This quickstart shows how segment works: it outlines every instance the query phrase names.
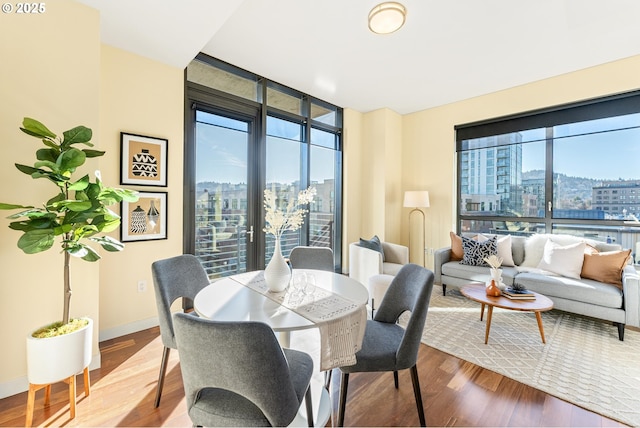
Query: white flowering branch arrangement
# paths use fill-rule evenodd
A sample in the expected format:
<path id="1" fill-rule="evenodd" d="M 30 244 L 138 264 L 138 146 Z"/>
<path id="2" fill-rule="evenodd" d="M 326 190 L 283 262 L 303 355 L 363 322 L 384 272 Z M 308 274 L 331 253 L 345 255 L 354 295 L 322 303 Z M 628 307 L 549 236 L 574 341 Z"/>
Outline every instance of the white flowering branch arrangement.
<path id="1" fill-rule="evenodd" d="M 491 268 L 496 269 L 500 268 L 501 264 L 502 264 L 503 260 L 502 258 L 497 256 L 498 255 L 490 255 L 490 256 L 483 259 Z"/>
<path id="2" fill-rule="evenodd" d="M 277 202 L 277 197 L 275 192 L 265 188 L 264 195 L 264 205 L 266 212 L 265 219 L 266 225 L 263 231 L 270 234 L 279 239 L 286 230 L 294 231 L 301 227 L 304 219 L 304 215 L 309 211 L 304 207 L 309 205 L 313 201 L 316 194 L 316 188 L 310 187 L 305 190 L 299 192 L 297 199 L 290 199 L 285 211 L 278 209 Z"/>

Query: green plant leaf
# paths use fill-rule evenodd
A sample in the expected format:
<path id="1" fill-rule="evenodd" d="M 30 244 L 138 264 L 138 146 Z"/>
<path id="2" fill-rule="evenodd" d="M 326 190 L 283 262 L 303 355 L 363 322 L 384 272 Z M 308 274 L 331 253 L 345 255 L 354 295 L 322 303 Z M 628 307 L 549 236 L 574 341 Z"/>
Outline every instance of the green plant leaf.
<path id="1" fill-rule="evenodd" d="M 59 150 L 56 150 L 52 148 L 46 149 L 45 148 L 37 150 L 36 154 L 36 158 L 39 160 L 44 161 L 48 161 L 54 163 L 55 163 L 57 158 L 59 155 Z"/>
<path id="2" fill-rule="evenodd" d="M 83 143 L 87 143 L 91 140 L 92 136 L 92 130 L 84 126 L 78 126 L 63 132 L 63 137 L 64 135 L 62 146 L 69 148 L 72 144 Z"/>
<path id="3" fill-rule="evenodd" d="M 9 223 L 9 228 L 13 230 L 17 230 L 25 232 L 27 231 L 41 229 L 50 229 L 53 234 L 53 229 L 58 225 L 56 221 L 57 218 L 54 214 L 53 217 L 48 217 L 30 218 L 30 219 L 13 222 Z"/>
<path id="4" fill-rule="evenodd" d="M 43 161 L 39 161 L 34 164 L 34 167 L 38 168 L 38 172 L 47 173 L 39 168 L 43 167 L 47 167 L 51 169 L 51 171 L 57 172 L 59 171 L 59 167 L 54 160 L 52 163 L 52 161 L 42 160 Z"/>
<path id="5" fill-rule="evenodd" d="M 23 207 L 29 209 L 11 215 L 6 218 L 11 219 L 15 219 L 23 217 L 33 218 L 37 218 L 42 217 L 48 214 L 47 211 L 39 208 L 31 207 Z"/>
<path id="6" fill-rule="evenodd" d="M 120 217 L 114 213 L 109 210 L 104 210 L 109 212 L 107 214 L 95 217 L 92 224 L 98 228 L 100 232 L 107 233 L 117 229 L 120 224 Z"/>
<path id="7" fill-rule="evenodd" d="M 84 260 L 89 262 L 93 262 L 97 261 L 101 259 L 100 255 L 94 250 L 90 247 L 86 247 L 87 251 L 87 253 L 81 258 Z"/>
<path id="8" fill-rule="evenodd" d="M 45 146 L 49 147 L 55 150 L 59 153 L 60 151 L 60 146 L 55 141 L 47 139 L 42 139 L 42 143 L 43 142 Z"/>
<path id="9" fill-rule="evenodd" d="M 76 243 L 68 247 L 66 251 L 72 256 L 81 258 L 86 261 L 93 262 L 97 261 L 101 258 L 99 254 L 94 250 L 90 247 L 84 244 L 80 243 Z"/>
<path id="10" fill-rule="evenodd" d="M 66 199 L 65 194 L 61 192 L 59 193 L 48 201 L 47 201 L 46 205 L 49 206 L 53 206 L 54 203 L 61 201 Z"/>
<path id="11" fill-rule="evenodd" d="M 33 208 L 32 206 L 28 206 L 18 205 L 14 204 L 0 203 L 0 209 L 5 210 L 9 210 L 23 208 Z"/>
<path id="12" fill-rule="evenodd" d="M 15 164 L 16 168 L 22 172 L 28 175 L 31 175 L 38 172 L 47 172 L 33 167 L 20 164 Z"/>
<path id="13" fill-rule="evenodd" d="M 62 172 L 63 171 L 69 171 L 73 172 L 77 167 L 82 165 L 85 163 L 86 157 L 85 153 L 81 150 L 73 148 L 69 148 L 69 149 L 62 152 L 61 156 L 58 157 L 57 162 Z"/>
<path id="14" fill-rule="evenodd" d="M 41 230 L 26 231 L 19 239 L 17 244 L 20 249 L 27 254 L 33 254 L 48 250 L 53 246 L 55 235 L 51 230 Z"/>
<path id="15" fill-rule="evenodd" d="M 58 208 L 58 207 L 66 209 L 70 211 L 77 212 L 81 212 L 89 209 L 93 206 L 90 201 L 84 201 L 66 200 L 64 201 L 57 202 L 51 205 L 55 206 L 54 207 Z"/>
<path id="16" fill-rule="evenodd" d="M 122 251 L 125 247 L 123 243 L 111 237 L 107 236 L 103 236 L 101 237 L 93 237 L 89 239 L 93 241 L 98 243 L 107 251 L 111 252 L 115 252 Z"/>
<path id="17" fill-rule="evenodd" d="M 76 191 L 80 191 L 86 189 L 89 184 L 89 180 L 90 180 L 88 175 L 86 175 L 71 185 L 69 185 L 68 190 Z"/>
<path id="18" fill-rule="evenodd" d="M 23 126 L 21 130 L 29 135 L 37 137 L 46 138 L 56 138 L 56 135 L 40 122 L 36 120 L 31 118 L 25 117 L 23 120 Z"/>
<path id="19" fill-rule="evenodd" d="M 92 158 L 101 156 L 105 154 L 107 152 L 103 151 L 96 150 L 86 149 L 81 150 L 84 152 L 87 158 Z"/>

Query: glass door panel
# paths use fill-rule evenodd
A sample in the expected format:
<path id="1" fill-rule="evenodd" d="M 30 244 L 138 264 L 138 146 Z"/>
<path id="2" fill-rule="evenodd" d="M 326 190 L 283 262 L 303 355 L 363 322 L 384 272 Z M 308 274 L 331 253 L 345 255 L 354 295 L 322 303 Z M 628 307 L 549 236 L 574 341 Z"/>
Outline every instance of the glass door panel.
<path id="1" fill-rule="evenodd" d="M 211 279 L 247 271 L 251 267 L 247 265 L 247 246 L 253 239 L 251 226 L 247 227 L 248 197 L 248 161 L 251 123 L 250 122 L 197 110 L 196 115 L 196 145 L 195 246 L 195 254 L 201 261 Z"/>
<path id="2" fill-rule="evenodd" d="M 269 116 L 267 120 L 266 161 L 266 187 L 276 193 L 278 203 L 281 209 L 285 209 L 290 198 L 296 198 L 301 188 L 300 180 L 302 168 L 302 134 L 303 128 L 301 124 L 291 122 Z M 292 249 L 301 244 L 301 230 L 284 232 L 281 242 L 282 254 L 287 257 Z M 273 253 L 275 241 L 272 235 L 266 235 L 265 263 L 269 261 Z"/>
<path id="3" fill-rule="evenodd" d="M 337 135 L 312 128 L 311 133 L 310 166 L 310 173 L 311 185 L 315 187 L 317 191 L 316 197 L 310 208 L 309 217 L 309 245 L 334 248 L 334 222 L 336 202 L 335 198 L 336 154 L 335 148 Z"/>

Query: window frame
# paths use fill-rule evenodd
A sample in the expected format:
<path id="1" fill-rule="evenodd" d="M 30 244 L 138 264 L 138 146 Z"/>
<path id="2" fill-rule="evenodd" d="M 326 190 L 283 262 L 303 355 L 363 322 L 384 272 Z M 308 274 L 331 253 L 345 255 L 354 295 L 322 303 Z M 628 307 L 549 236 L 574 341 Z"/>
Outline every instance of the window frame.
<path id="1" fill-rule="evenodd" d="M 478 221 L 495 222 L 516 221 L 544 225 L 545 233 L 552 233 L 556 227 L 564 225 L 577 225 L 597 227 L 607 226 L 618 227 L 629 227 L 625 220 L 565 218 L 553 217 L 553 206 L 549 209 L 554 200 L 553 177 L 553 155 L 554 139 L 552 131 L 554 126 L 585 121 L 640 113 L 640 90 L 636 90 L 603 97 L 536 110 L 454 126 L 456 138 L 456 201 L 456 230 L 458 234 L 462 232 L 464 221 Z M 462 188 L 465 184 L 462 174 L 463 156 L 470 156 L 476 148 L 470 149 L 465 146 L 465 141 L 485 137 L 496 136 L 541 128 L 545 130 L 544 142 L 545 146 L 545 199 L 543 203 L 544 217 L 520 217 L 472 215 L 463 214 Z M 596 206 L 596 200 L 592 200 L 592 206 Z"/>

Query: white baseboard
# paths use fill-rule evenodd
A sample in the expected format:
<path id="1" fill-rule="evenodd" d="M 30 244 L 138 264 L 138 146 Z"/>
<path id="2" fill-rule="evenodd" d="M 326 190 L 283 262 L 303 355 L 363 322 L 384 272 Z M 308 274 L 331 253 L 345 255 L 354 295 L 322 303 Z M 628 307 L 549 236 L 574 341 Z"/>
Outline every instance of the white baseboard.
<path id="1" fill-rule="evenodd" d="M 128 324 L 99 332 L 99 342 L 115 338 L 157 326 L 159 322 L 157 317 L 147 319 L 138 321 Z M 9 381 L 0 383 L 0 399 L 24 392 L 28 390 L 29 384 L 27 376 L 23 376 Z M 101 367 L 101 354 L 92 355 L 92 361 L 89 368 L 93 370 Z"/>
<path id="2" fill-rule="evenodd" d="M 0 399 L 1 399 L 24 392 L 29 390 L 29 384 L 27 376 L 22 377 L 5 382 L 0 383 Z M 90 365 L 88 369 L 93 370 L 101 367 L 101 356 L 98 352 L 98 354 L 92 356 L 92 360 Z M 26 407 L 26 400 L 25 405 Z"/>
<path id="3" fill-rule="evenodd" d="M 112 339 L 147 329 L 153 327 L 158 326 L 159 322 L 158 317 L 153 317 L 144 320 L 140 320 L 132 323 L 105 330 L 99 331 L 99 342 Z"/>

